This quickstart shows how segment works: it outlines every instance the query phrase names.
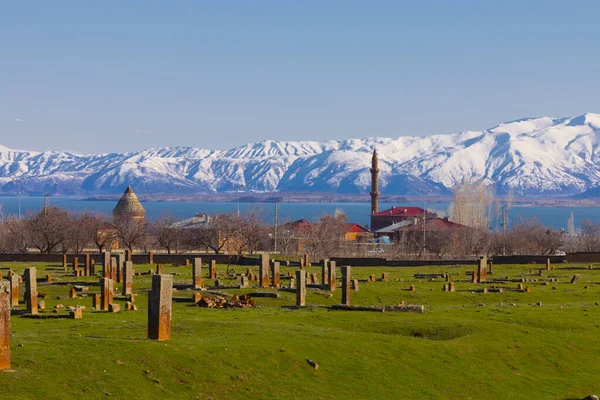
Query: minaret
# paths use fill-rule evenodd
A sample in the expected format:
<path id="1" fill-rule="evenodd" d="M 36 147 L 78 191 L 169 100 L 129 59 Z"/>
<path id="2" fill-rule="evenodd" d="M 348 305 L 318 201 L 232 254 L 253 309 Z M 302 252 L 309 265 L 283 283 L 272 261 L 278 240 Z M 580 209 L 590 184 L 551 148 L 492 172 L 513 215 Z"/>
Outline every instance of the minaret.
<path id="1" fill-rule="evenodd" d="M 371 214 L 374 214 L 378 212 L 378 200 L 379 196 L 378 185 L 378 173 L 379 173 L 377 152 L 375 148 L 372 157 L 372 166 L 370 170 L 371 174 L 372 182 L 372 189 L 370 193 L 371 199 Z"/>

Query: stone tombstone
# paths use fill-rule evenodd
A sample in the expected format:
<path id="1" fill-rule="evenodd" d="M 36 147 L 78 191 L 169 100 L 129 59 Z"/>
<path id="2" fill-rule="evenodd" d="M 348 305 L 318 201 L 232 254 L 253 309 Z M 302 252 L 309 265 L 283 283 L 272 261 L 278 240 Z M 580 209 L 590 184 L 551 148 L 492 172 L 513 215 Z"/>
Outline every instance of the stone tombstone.
<path id="1" fill-rule="evenodd" d="M 241 277 L 240 283 L 240 287 L 243 288 L 247 288 L 249 285 L 249 281 L 247 276 L 243 275 Z"/>
<path id="2" fill-rule="evenodd" d="M 102 277 L 109 278 L 110 278 L 110 263 L 111 257 L 110 252 L 104 251 L 102 253 L 103 258 L 102 261 L 102 266 L 103 270 Z"/>
<path id="3" fill-rule="evenodd" d="M 381 279 L 381 281 L 386 282 L 389 280 L 388 273 L 383 273 Z"/>
<path id="4" fill-rule="evenodd" d="M 214 278 L 215 280 L 217 275 L 216 270 L 216 260 L 211 260 L 209 267 L 209 278 L 214 280 Z"/>
<path id="5" fill-rule="evenodd" d="M 311 276 L 311 283 L 314 284 L 318 284 L 318 274 L 316 273 L 312 273 Z"/>
<path id="6" fill-rule="evenodd" d="M 85 253 L 84 257 L 84 275 L 86 276 L 90 276 L 92 275 L 91 270 L 91 258 L 90 253 Z"/>
<path id="7" fill-rule="evenodd" d="M 74 257 L 73 262 L 73 272 L 74 272 L 77 277 L 78 275 L 79 259 L 78 257 Z"/>
<path id="8" fill-rule="evenodd" d="M 188 267 L 190 266 L 190 260 L 186 258 L 185 261 L 185 266 Z"/>
<path id="9" fill-rule="evenodd" d="M 350 297 L 351 275 L 351 266 L 341 266 L 342 280 L 342 305 L 350 305 Z"/>
<path id="10" fill-rule="evenodd" d="M 480 256 L 477 270 L 478 280 L 477 278 L 477 283 L 482 283 L 486 281 L 487 279 L 487 257 L 485 256 Z"/>
<path id="11" fill-rule="evenodd" d="M 125 260 L 125 254 L 121 252 L 120 252 L 116 254 L 117 258 L 117 263 L 116 278 L 116 282 L 123 282 L 123 268 Z"/>
<path id="12" fill-rule="evenodd" d="M 171 339 L 171 319 L 172 301 L 173 279 L 173 275 L 154 275 L 152 278 L 152 287 L 148 297 L 148 338 L 151 339 L 162 341 Z"/>
<path id="13" fill-rule="evenodd" d="M 94 293 L 92 299 L 92 308 L 95 310 L 100 310 L 101 308 L 101 295 L 98 293 Z"/>
<path id="14" fill-rule="evenodd" d="M 63 270 L 67 270 L 67 255 L 65 254 L 63 254 L 62 265 L 63 266 Z"/>
<path id="15" fill-rule="evenodd" d="M 117 269 L 118 261 L 117 257 L 111 257 L 110 259 L 110 263 L 109 272 L 110 270 L 109 278 L 114 281 L 118 280 L 117 279 Z"/>
<path id="16" fill-rule="evenodd" d="M 25 301 L 28 313 L 37 314 L 38 310 L 37 292 L 36 267 L 30 267 L 25 269 L 24 274 L 24 279 L 26 287 L 25 292 Z"/>
<path id="17" fill-rule="evenodd" d="M 192 268 L 192 288 L 195 289 L 200 289 L 202 286 L 202 259 L 198 257 L 194 258 Z"/>
<path id="18" fill-rule="evenodd" d="M 109 304 L 113 303 L 114 287 L 114 281 L 109 278 L 101 278 L 100 281 L 101 294 L 100 305 L 100 311 L 109 311 Z"/>
<path id="19" fill-rule="evenodd" d="M 127 249 L 125 251 L 125 260 L 123 261 L 132 261 L 132 254 L 131 250 Z"/>
<path id="20" fill-rule="evenodd" d="M 296 306 L 305 306 L 306 302 L 306 270 L 300 270 L 296 272 L 296 287 L 297 285 L 296 294 Z"/>
<path id="21" fill-rule="evenodd" d="M 354 290 L 354 291 L 358 292 L 359 290 L 359 283 L 357 279 L 354 279 L 350 282 L 352 282 L 352 287 Z"/>
<path id="22" fill-rule="evenodd" d="M 521 291 L 522 291 L 524 290 L 524 286 L 521 282 L 520 284 L 519 282 L 518 287 L 517 289 Z"/>
<path id="23" fill-rule="evenodd" d="M 0 282 L 0 370 L 5 370 L 10 368 L 10 350 L 11 328 L 11 302 L 10 298 L 11 296 L 8 282 Z"/>
<path id="24" fill-rule="evenodd" d="M 492 275 L 493 273 L 493 263 L 494 262 L 490 261 L 488 263 L 488 274 Z"/>
<path id="25" fill-rule="evenodd" d="M 571 282 L 571 284 L 576 284 L 578 281 L 580 277 L 580 274 L 576 274 L 572 277 Z"/>
<path id="26" fill-rule="evenodd" d="M 472 283 L 476 284 L 478 281 L 478 274 L 476 269 L 472 274 L 472 278 L 471 283 Z"/>
<path id="27" fill-rule="evenodd" d="M 154 264 L 154 255 L 153 251 L 149 251 L 148 256 L 148 264 Z"/>
<path id="28" fill-rule="evenodd" d="M 264 288 L 269 286 L 269 255 L 267 254 L 261 254 L 261 262 L 259 268 L 259 272 L 260 282 L 259 286 Z"/>
<path id="29" fill-rule="evenodd" d="M 550 258 L 547 258 L 546 263 L 546 270 L 550 270 Z"/>
<path id="30" fill-rule="evenodd" d="M 132 294 L 133 276 L 133 262 L 129 261 L 125 261 L 123 265 L 123 283 L 122 294 L 126 296 Z"/>
<path id="31" fill-rule="evenodd" d="M 19 279 L 17 275 L 13 275 L 9 277 L 10 287 L 10 301 L 12 306 L 18 306 L 19 304 Z"/>
<path id="32" fill-rule="evenodd" d="M 329 281 L 329 259 L 324 259 L 323 262 L 321 273 L 321 281 L 323 285 L 328 285 Z"/>
<path id="33" fill-rule="evenodd" d="M 72 299 L 77 298 L 77 294 L 75 288 L 73 287 L 71 287 L 69 293 L 69 297 Z"/>
<path id="34" fill-rule="evenodd" d="M 416 293 L 416 289 L 415 285 L 411 285 L 410 287 L 410 291 L 414 293 L 415 291 Z"/>
<path id="35" fill-rule="evenodd" d="M 273 287 L 277 287 L 276 288 L 280 286 L 280 262 L 276 261 L 273 261 L 271 265 L 271 270 L 272 280 L 271 282 Z"/>
<path id="36" fill-rule="evenodd" d="M 371 282 L 376 282 L 376 276 L 372 274 L 370 275 L 369 276 L 368 281 Z"/>
<path id="37" fill-rule="evenodd" d="M 455 286 L 454 282 L 450 281 L 448 284 L 448 289 L 450 292 L 454 292 L 455 290 Z"/>
<path id="38" fill-rule="evenodd" d="M 329 270 L 328 287 L 330 291 L 335 291 L 336 289 L 336 262 L 334 261 L 330 261 L 329 264 Z"/>
<path id="39" fill-rule="evenodd" d="M 163 265 L 160 263 L 158 263 L 156 267 L 156 272 L 154 273 L 159 275 L 163 273 Z"/>

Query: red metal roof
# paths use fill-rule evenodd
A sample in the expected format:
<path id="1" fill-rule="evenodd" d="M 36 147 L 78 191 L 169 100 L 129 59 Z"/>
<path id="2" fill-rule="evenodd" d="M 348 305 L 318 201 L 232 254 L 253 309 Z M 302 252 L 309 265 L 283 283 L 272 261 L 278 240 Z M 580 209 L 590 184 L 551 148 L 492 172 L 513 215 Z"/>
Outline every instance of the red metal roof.
<path id="1" fill-rule="evenodd" d="M 425 212 L 430 213 L 422 208 L 418 207 L 393 207 L 389 209 L 371 215 L 376 216 L 389 216 L 410 217 L 416 217 L 423 216 Z"/>
<path id="2" fill-rule="evenodd" d="M 425 220 L 425 228 L 423 225 L 423 221 L 420 221 L 415 224 L 403 227 L 398 228 L 394 230 L 395 232 L 410 231 L 441 231 L 462 228 L 467 228 L 467 226 L 444 219 L 440 218 L 430 218 Z"/>
<path id="3" fill-rule="evenodd" d="M 369 230 L 356 223 L 346 223 L 345 226 L 345 233 L 364 233 L 369 232 Z"/>

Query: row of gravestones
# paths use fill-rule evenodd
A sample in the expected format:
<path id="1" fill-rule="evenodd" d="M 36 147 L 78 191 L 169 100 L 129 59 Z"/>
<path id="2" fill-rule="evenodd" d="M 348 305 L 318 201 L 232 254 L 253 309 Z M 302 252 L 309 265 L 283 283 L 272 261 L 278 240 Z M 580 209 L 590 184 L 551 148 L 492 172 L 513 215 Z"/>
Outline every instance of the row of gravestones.
<path id="1" fill-rule="evenodd" d="M 148 338 L 161 341 L 171 339 L 171 316 L 173 281 L 172 275 L 153 275 L 152 280 L 152 288 L 148 296 Z M 12 279 L 8 281 L 0 281 L 0 370 L 10 369 L 11 306 L 14 302 L 14 295 L 17 296 L 16 303 L 18 304 L 18 280 L 16 280 L 16 290 Z M 36 278 L 36 269 L 32 267 L 25 270 L 24 279 L 26 285 L 25 300 L 27 307 L 27 312 L 31 314 L 37 314 L 38 310 Z M 104 277 L 99 280 L 101 284 L 100 306 L 102 310 L 108 310 L 112 302 L 114 280 Z"/>

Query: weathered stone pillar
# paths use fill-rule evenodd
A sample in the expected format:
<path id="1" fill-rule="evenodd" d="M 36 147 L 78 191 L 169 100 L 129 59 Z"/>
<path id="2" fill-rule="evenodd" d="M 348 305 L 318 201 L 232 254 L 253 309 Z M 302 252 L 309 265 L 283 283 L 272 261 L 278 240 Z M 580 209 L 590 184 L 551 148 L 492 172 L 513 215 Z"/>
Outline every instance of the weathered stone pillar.
<path id="1" fill-rule="evenodd" d="M 38 310 L 37 292 L 36 267 L 30 267 L 25 269 L 24 274 L 24 279 L 26 286 L 25 296 L 25 300 L 27 308 L 27 312 L 33 314 L 37 314 Z"/>
<path id="2" fill-rule="evenodd" d="M 104 277 L 110 278 L 110 262 L 111 256 L 110 252 L 104 251 L 102 253 L 102 266 L 103 270 L 102 275 Z"/>
<path id="3" fill-rule="evenodd" d="M 342 305 L 350 305 L 350 298 L 351 276 L 351 266 L 341 266 L 342 280 Z"/>
<path id="4" fill-rule="evenodd" d="M 95 310 L 100 310 L 101 308 L 101 295 L 98 293 L 93 293 L 92 298 L 92 308 Z"/>
<path id="5" fill-rule="evenodd" d="M 304 267 L 309 267 L 310 265 L 309 257 L 308 254 L 304 254 L 304 255 L 303 259 L 304 257 L 303 263 Z"/>
<path id="6" fill-rule="evenodd" d="M 123 268 L 125 260 L 125 256 L 124 253 L 117 253 L 117 257 L 116 276 L 116 282 L 123 282 Z"/>
<path id="7" fill-rule="evenodd" d="M 62 262 L 63 270 L 67 271 L 67 255 L 65 254 L 63 254 L 63 258 Z"/>
<path id="8" fill-rule="evenodd" d="M 259 277 L 260 287 L 268 287 L 269 285 L 269 255 L 267 254 L 262 254 L 261 257 L 261 263 L 259 267 Z"/>
<path id="9" fill-rule="evenodd" d="M 547 258 L 546 263 L 546 270 L 550 270 L 550 264 L 551 266 L 550 261 L 551 261 L 550 258 Z"/>
<path id="10" fill-rule="evenodd" d="M 162 272 L 163 266 L 161 263 L 158 263 L 156 267 L 156 272 L 154 272 L 158 275 L 160 275 L 164 272 Z"/>
<path id="11" fill-rule="evenodd" d="M 11 275 L 13 276 L 9 276 L 10 288 L 10 295 L 11 301 L 10 299 L 11 306 L 18 306 L 19 304 L 19 277 L 16 275 Z"/>
<path id="12" fill-rule="evenodd" d="M 117 267 L 118 261 L 117 257 L 111 257 L 110 260 L 110 273 L 109 278 L 113 280 L 114 283 L 117 279 Z"/>
<path id="13" fill-rule="evenodd" d="M 10 368 L 10 349 L 11 327 L 10 319 L 11 311 L 11 304 L 8 282 L 0 282 L 0 370 L 5 370 Z"/>
<path id="14" fill-rule="evenodd" d="M 132 254 L 131 250 L 127 249 L 125 251 L 125 261 L 132 261 Z"/>
<path id="15" fill-rule="evenodd" d="M 214 280 L 215 278 L 216 280 L 216 262 L 215 260 L 211 260 L 209 268 L 209 278 Z"/>
<path id="16" fill-rule="evenodd" d="M 161 341 L 171 339 L 171 323 L 172 295 L 173 279 L 172 275 L 154 275 L 152 278 L 152 289 L 149 293 L 148 302 L 148 338 Z"/>
<path id="17" fill-rule="evenodd" d="M 149 251 L 148 256 L 148 264 L 153 264 L 154 262 L 154 253 L 151 251 Z"/>
<path id="18" fill-rule="evenodd" d="M 493 263 L 494 262 L 490 261 L 488 263 L 488 272 L 491 276 L 493 273 Z"/>
<path id="19" fill-rule="evenodd" d="M 192 267 L 192 285 L 193 289 L 200 289 L 202 286 L 202 259 L 200 258 L 194 258 L 194 261 Z"/>
<path id="20" fill-rule="evenodd" d="M 114 281 L 109 278 L 101 278 L 100 281 L 101 294 L 100 309 L 102 311 L 109 311 L 109 304 L 113 303 L 114 287 Z"/>
<path id="21" fill-rule="evenodd" d="M 73 262 L 73 271 L 75 275 L 75 276 L 79 276 L 78 269 L 79 271 L 78 265 L 79 267 L 79 259 L 78 257 L 74 257 Z"/>
<path id="22" fill-rule="evenodd" d="M 133 274 L 133 263 L 130 261 L 125 261 L 123 267 L 123 285 L 122 294 L 126 296 L 132 294 Z"/>
<path id="23" fill-rule="evenodd" d="M 271 265 L 271 270 L 272 278 L 271 283 L 272 281 L 272 286 L 276 288 L 280 286 L 280 262 L 276 261 L 273 261 Z"/>
<path id="24" fill-rule="evenodd" d="M 296 299 L 296 306 L 305 306 L 306 300 L 306 270 L 300 270 L 296 272 L 296 284 L 297 288 L 296 293 L 297 294 Z"/>
<path id="25" fill-rule="evenodd" d="M 324 259 L 323 261 L 321 277 L 321 281 L 323 285 L 328 285 L 329 281 L 329 259 Z"/>
<path id="26" fill-rule="evenodd" d="M 328 280 L 329 290 L 331 291 L 335 291 L 336 289 L 336 262 L 334 261 L 330 261 L 329 264 L 329 276 Z"/>
<path id="27" fill-rule="evenodd" d="M 240 281 L 240 287 L 243 288 L 247 288 L 249 284 L 248 277 L 244 275 L 242 275 Z"/>
<path id="28" fill-rule="evenodd" d="M 487 279 L 487 257 L 485 256 L 481 256 L 479 260 L 478 268 L 477 273 L 478 277 L 477 282 L 480 283 L 485 282 Z"/>
<path id="29" fill-rule="evenodd" d="M 84 260 L 85 264 L 84 266 L 85 276 L 90 276 L 92 275 L 91 270 L 91 257 L 89 253 L 85 253 L 85 258 Z"/>

